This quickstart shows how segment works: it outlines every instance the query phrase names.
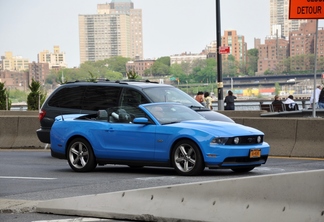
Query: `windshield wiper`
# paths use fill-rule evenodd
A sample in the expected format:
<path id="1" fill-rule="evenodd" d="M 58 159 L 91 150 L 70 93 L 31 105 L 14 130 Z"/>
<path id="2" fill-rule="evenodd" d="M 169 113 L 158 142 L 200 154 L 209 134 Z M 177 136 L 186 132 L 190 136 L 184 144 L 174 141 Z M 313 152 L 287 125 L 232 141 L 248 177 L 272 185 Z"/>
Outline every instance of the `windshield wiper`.
<path id="1" fill-rule="evenodd" d="M 190 106 L 189 107 L 189 108 L 194 109 L 207 109 L 208 110 L 206 107 L 202 106 L 196 106 L 192 105 Z"/>
<path id="2" fill-rule="evenodd" d="M 173 122 L 168 122 L 161 124 L 164 125 L 171 124 L 180 123 L 182 121 L 171 121 Z"/>

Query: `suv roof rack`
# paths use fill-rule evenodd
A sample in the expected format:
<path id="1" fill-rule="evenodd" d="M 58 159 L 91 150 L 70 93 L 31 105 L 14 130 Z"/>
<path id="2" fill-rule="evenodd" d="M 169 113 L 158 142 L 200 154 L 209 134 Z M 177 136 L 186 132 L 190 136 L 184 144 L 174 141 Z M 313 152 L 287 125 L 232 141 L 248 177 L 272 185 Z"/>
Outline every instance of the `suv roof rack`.
<path id="1" fill-rule="evenodd" d="M 145 80 L 131 80 L 133 79 L 122 80 L 110 81 L 109 79 L 105 79 L 101 78 L 102 79 L 98 79 L 95 81 L 78 80 L 73 81 L 69 81 L 63 84 L 83 83 L 92 83 L 90 82 L 94 83 L 103 82 L 118 83 L 120 84 L 137 83 L 153 83 L 157 84 L 159 83 L 155 81 L 151 81 L 147 79 Z"/>
<path id="2" fill-rule="evenodd" d="M 151 81 L 147 79 L 145 80 L 137 80 L 129 79 L 127 80 L 118 80 L 114 82 L 118 83 L 122 83 L 125 84 L 133 82 L 138 83 L 159 83 L 155 81 Z"/>

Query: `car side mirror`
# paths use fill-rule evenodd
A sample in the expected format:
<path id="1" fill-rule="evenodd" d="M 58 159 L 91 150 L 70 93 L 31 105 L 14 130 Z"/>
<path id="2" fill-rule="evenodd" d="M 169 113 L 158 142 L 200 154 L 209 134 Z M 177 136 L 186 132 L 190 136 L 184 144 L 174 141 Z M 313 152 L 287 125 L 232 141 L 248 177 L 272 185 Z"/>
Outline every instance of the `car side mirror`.
<path id="1" fill-rule="evenodd" d="M 148 119 L 144 117 L 141 117 L 133 119 L 132 123 L 133 122 L 135 124 L 149 124 L 150 123 Z"/>

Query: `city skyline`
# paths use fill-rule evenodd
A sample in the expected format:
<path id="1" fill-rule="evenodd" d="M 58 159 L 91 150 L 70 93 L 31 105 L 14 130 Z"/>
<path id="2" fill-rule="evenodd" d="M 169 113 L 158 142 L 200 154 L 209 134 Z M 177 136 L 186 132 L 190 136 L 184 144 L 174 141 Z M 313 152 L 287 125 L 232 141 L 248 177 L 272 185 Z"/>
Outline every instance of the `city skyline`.
<path id="1" fill-rule="evenodd" d="M 79 66 L 80 61 L 79 52 L 78 19 L 79 14 L 97 14 L 97 4 L 109 3 L 112 1 L 62 0 L 53 1 L 45 0 L 13 0 L 11 1 L 1 1 L 0 6 L 0 27 L 2 34 L 0 41 L 0 56 L 4 55 L 6 51 L 11 51 L 14 56 L 21 56 L 30 60 L 30 62 L 37 61 L 37 54 L 45 49 L 51 51 L 54 45 L 60 46 L 62 52 L 66 52 L 66 60 L 69 67 Z M 154 59 L 164 56 L 168 56 L 185 52 L 199 53 L 212 41 L 216 39 L 216 19 L 215 0 L 196 1 L 192 0 L 132 0 L 135 9 L 142 9 L 143 17 L 143 41 L 144 59 Z M 270 0 L 252 0 L 246 1 L 230 0 L 221 2 L 221 34 L 223 35 L 225 30 L 236 30 L 239 35 L 243 35 L 249 49 L 254 47 L 253 42 L 255 38 L 259 38 L 263 44 L 265 39 L 270 33 Z M 324 21 L 319 19 L 319 27 L 324 27 Z"/>

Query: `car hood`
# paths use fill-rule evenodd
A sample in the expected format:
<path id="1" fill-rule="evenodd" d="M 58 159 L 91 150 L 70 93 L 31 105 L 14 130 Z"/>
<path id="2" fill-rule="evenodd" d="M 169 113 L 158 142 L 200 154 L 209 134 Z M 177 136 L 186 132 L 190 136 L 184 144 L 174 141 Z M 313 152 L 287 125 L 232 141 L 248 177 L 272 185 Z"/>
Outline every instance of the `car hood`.
<path id="1" fill-rule="evenodd" d="M 242 135 L 240 136 L 247 135 L 264 135 L 264 133 L 254 128 L 235 123 L 224 122 L 220 121 L 200 120 L 191 120 L 189 121 L 184 121 L 179 123 L 171 124 L 169 125 L 171 126 L 189 129 L 200 130 L 205 132 L 215 134 L 216 132 L 218 136 L 235 136 Z"/>

